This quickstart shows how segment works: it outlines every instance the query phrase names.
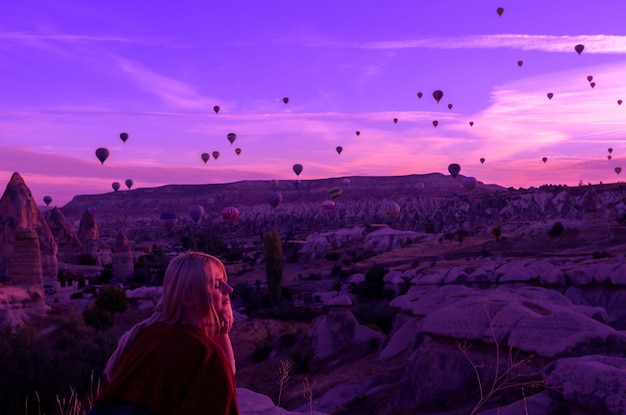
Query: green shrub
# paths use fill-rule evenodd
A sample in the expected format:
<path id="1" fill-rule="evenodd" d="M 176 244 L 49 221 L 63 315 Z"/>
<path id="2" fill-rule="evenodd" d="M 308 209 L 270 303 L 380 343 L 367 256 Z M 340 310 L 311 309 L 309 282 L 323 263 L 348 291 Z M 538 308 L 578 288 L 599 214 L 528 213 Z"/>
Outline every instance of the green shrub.
<path id="1" fill-rule="evenodd" d="M 107 285 L 100 288 L 97 294 L 95 303 L 97 308 L 113 313 L 120 313 L 126 311 L 128 308 L 128 299 L 124 290 L 120 287 L 116 285 Z"/>

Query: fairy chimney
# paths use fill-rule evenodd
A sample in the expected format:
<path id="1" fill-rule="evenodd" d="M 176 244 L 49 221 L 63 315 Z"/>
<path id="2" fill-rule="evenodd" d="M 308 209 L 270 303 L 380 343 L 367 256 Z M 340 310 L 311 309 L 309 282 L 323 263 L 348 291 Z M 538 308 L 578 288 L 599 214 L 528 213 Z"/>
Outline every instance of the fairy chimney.
<path id="1" fill-rule="evenodd" d="M 86 209 L 82 217 L 79 224 L 78 239 L 83 245 L 87 245 L 90 241 L 95 240 L 99 238 L 99 232 L 97 224 L 93 213 L 90 209 Z"/>
<path id="2" fill-rule="evenodd" d="M 72 264 L 76 263 L 79 256 L 84 252 L 84 248 L 66 218 L 58 207 L 54 207 L 49 213 L 47 219 L 47 223 L 54 237 L 58 247 L 57 258 L 61 261 Z"/>
<path id="3" fill-rule="evenodd" d="M 37 233 L 43 281 L 44 285 L 56 286 L 58 269 L 57 252 L 57 245 L 43 215 L 38 208 L 30 190 L 19 173 L 15 172 L 12 176 L 0 201 L 0 282 L 6 282 L 10 281 L 9 270 L 10 261 L 13 255 L 15 238 L 17 229 L 30 229 Z"/>
<path id="4" fill-rule="evenodd" d="M 134 263 L 132 247 L 123 231 L 120 231 L 116 239 L 115 251 L 112 257 L 112 270 L 115 277 L 121 280 L 127 280 L 133 277 L 134 273 Z"/>

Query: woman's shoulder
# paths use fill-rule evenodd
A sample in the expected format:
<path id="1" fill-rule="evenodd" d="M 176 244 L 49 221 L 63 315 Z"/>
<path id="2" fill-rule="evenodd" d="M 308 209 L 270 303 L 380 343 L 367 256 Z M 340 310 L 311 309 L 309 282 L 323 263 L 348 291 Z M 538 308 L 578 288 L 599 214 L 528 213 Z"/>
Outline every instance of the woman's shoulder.
<path id="1" fill-rule="evenodd" d="M 219 347 L 216 342 L 210 339 L 198 328 L 192 325 L 184 324 L 168 324 L 160 322 L 152 325 L 146 328 L 143 333 L 144 341 L 151 343 L 159 343 L 169 345 L 167 346 L 182 350 L 187 354 L 192 352 L 212 355 L 216 353 L 219 354 Z"/>

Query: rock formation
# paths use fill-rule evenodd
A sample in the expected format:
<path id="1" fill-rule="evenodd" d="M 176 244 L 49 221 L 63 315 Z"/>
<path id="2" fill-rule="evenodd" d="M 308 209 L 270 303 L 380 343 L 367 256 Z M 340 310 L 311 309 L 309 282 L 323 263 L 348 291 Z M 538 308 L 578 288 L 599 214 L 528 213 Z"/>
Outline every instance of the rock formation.
<path id="1" fill-rule="evenodd" d="M 56 286 L 58 269 L 57 252 L 57 245 L 43 215 L 38 208 L 29 189 L 20 175 L 16 171 L 12 176 L 0 201 L 0 282 L 6 282 L 9 278 L 8 272 L 10 260 L 13 254 L 16 230 L 21 228 L 34 230 L 38 237 L 44 286 Z"/>
<path id="2" fill-rule="evenodd" d="M 112 269 L 114 277 L 121 281 L 125 281 L 133 277 L 134 273 L 134 261 L 132 247 L 123 231 L 120 231 L 116 239 L 116 244 L 112 259 Z"/>
<path id="3" fill-rule="evenodd" d="M 58 251 L 57 256 L 58 260 L 66 263 L 75 264 L 79 256 L 84 252 L 84 248 L 71 226 L 61 211 L 58 207 L 54 207 L 49 213 L 47 219 L 47 223 L 53 235 L 58 246 Z"/>
<path id="4" fill-rule="evenodd" d="M 79 224 L 78 239 L 85 248 L 86 253 L 96 259 L 96 265 L 102 266 L 112 263 L 112 253 L 111 248 L 105 241 L 101 240 L 97 223 L 94 215 L 91 209 L 86 209 L 81 218 Z"/>

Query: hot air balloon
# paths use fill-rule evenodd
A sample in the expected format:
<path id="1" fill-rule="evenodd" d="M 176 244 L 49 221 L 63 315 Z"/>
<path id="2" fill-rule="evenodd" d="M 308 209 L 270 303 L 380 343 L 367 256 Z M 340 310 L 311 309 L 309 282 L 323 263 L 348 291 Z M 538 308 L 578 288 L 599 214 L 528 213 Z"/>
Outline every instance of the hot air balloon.
<path id="1" fill-rule="evenodd" d="M 550 93 L 547 94 L 547 97 L 551 100 L 554 94 L 550 92 Z"/>
<path id="2" fill-rule="evenodd" d="M 350 183 L 351 182 L 349 178 L 344 178 L 343 180 L 343 184 L 346 186 L 348 186 Z"/>
<path id="3" fill-rule="evenodd" d="M 518 60 L 517 63 L 518 67 L 521 67 L 523 65 L 523 61 L 522 60 Z"/>
<path id="4" fill-rule="evenodd" d="M 485 160 L 485 158 L 480 158 L 481 165 L 482 164 L 484 164 Z"/>
<path id="5" fill-rule="evenodd" d="M 438 104 L 443 96 L 443 92 L 440 90 L 436 90 L 433 92 L 433 96 Z"/>
<path id="6" fill-rule="evenodd" d="M 615 167 L 615 169 L 614 169 L 617 174 L 619 175 L 621 173 L 622 169 L 621 167 Z"/>
<path id="7" fill-rule="evenodd" d="M 120 186 L 121 186 L 119 182 L 113 182 L 112 185 L 113 190 L 116 192 L 119 190 Z"/>
<path id="8" fill-rule="evenodd" d="M 287 97 L 285 97 L 281 100 L 286 104 L 289 102 L 289 98 Z"/>
<path id="9" fill-rule="evenodd" d="M 337 146 L 336 149 L 337 153 L 340 155 L 343 150 L 344 149 L 340 146 Z"/>
<path id="10" fill-rule="evenodd" d="M 618 99 L 617 101 L 618 105 L 621 105 L 623 101 L 621 100 L 623 99 Z"/>
<path id="11" fill-rule="evenodd" d="M 574 48 L 576 52 L 580 55 L 584 49 L 584 45 L 580 44 L 577 44 Z"/>
<path id="12" fill-rule="evenodd" d="M 52 197 L 50 196 L 45 196 L 44 195 L 43 200 L 47 207 L 48 205 L 49 207 L 49 205 L 52 201 Z"/>
<path id="13" fill-rule="evenodd" d="M 596 84 L 595 82 L 591 82 L 590 85 L 593 89 L 594 88 Z"/>
<path id="14" fill-rule="evenodd" d="M 462 179 L 462 184 L 464 188 L 467 192 L 470 195 L 476 186 L 477 182 L 476 178 L 472 177 L 466 177 Z"/>
<path id="15" fill-rule="evenodd" d="M 101 162 L 102 165 L 109 156 L 109 150 L 106 148 L 98 148 L 95 152 L 95 153 L 97 157 Z"/>
<path id="16" fill-rule="evenodd" d="M 270 182 L 270 188 L 272 189 L 276 189 L 278 187 L 279 181 L 276 179 L 272 179 Z"/>
<path id="17" fill-rule="evenodd" d="M 220 154 L 218 151 L 213 151 L 212 154 L 213 158 L 216 160 L 219 158 Z"/>
<path id="18" fill-rule="evenodd" d="M 423 95 L 423 93 L 422 92 L 418 92 L 417 95 L 419 99 L 421 99 Z"/>
<path id="19" fill-rule="evenodd" d="M 393 118 L 394 125 L 395 124 L 397 124 L 398 120 L 398 118 Z"/>
<path id="20" fill-rule="evenodd" d="M 543 163 L 546 163 L 548 159 L 547 157 L 543 157 L 542 159 Z"/>
<path id="21" fill-rule="evenodd" d="M 283 197 L 281 193 L 277 192 L 271 192 L 268 196 L 268 201 L 272 208 L 276 209 L 276 208 L 282 201 Z"/>
<path id="22" fill-rule="evenodd" d="M 120 133 L 120 139 L 125 143 L 129 137 L 129 134 L 125 132 L 121 132 L 123 133 Z"/>
<path id="23" fill-rule="evenodd" d="M 201 205 L 195 204 L 197 205 L 192 205 L 188 207 L 188 212 L 192 220 L 197 223 L 204 215 L 205 211 L 204 207 Z"/>
<path id="24" fill-rule="evenodd" d="M 342 195 L 342 190 L 340 187 L 336 186 L 328 189 L 328 194 L 331 200 L 334 202 Z"/>
<path id="25" fill-rule="evenodd" d="M 453 104 L 448 104 L 447 106 L 450 111 L 453 107 Z"/>
<path id="26" fill-rule="evenodd" d="M 500 16 L 502 16 L 504 9 L 502 7 L 498 7 L 496 10 L 497 14 Z"/>
<path id="27" fill-rule="evenodd" d="M 130 190 L 134 183 L 132 179 L 126 179 L 125 182 L 125 184 L 129 190 Z"/>
<path id="28" fill-rule="evenodd" d="M 593 80 L 593 76 L 590 75 L 588 76 L 587 77 L 588 82 L 591 82 Z"/>
<path id="29" fill-rule="evenodd" d="M 205 165 L 207 162 L 210 158 L 210 157 L 209 153 L 202 153 L 201 155 L 201 159 L 204 161 Z"/>
<path id="30" fill-rule="evenodd" d="M 381 203 L 379 207 L 378 212 L 385 222 L 389 223 L 394 221 L 399 215 L 400 211 L 400 206 L 395 202 L 386 200 Z"/>
<path id="31" fill-rule="evenodd" d="M 221 212 L 221 216 L 224 222 L 225 222 L 229 225 L 231 225 L 239 218 L 240 214 L 239 210 L 235 207 L 225 207 Z"/>
<path id="32" fill-rule="evenodd" d="M 607 155 L 607 159 L 610 160 L 612 159 L 612 157 L 609 153 L 609 155 Z"/>
<path id="33" fill-rule="evenodd" d="M 303 169 L 303 166 L 300 164 L 294 164 L 292 168 L 295 174 L 298 176 L 300 175 Z"/>
<path id="34" fill-rule="evenodd" d="M 611 153 L 613 152 L 613 148 L 608 148 L 608 152 Z"/>
<path id="35" fill-rule="evenodd" d="M 438 126 L 438 122 L 439 121 L 435 120 L 433 122 L 432 120 L 432 125 L 436 128 Z"/>
<path id="36" fill-rule="evenodd" d="M 470 126 L 473 126 L 474 124 L 473 120 L 472 122 L 471 120 L 469 123 Z"/>
<path id="37" fill-rule="evenodd" d="M 453 163 L 448 166 L 448 170 L 450 174 L 453 178 L 456 178 L 459 173 L 460 173 L 461 167 L 460 165 L 456 163 Z"/>
<path id="38" fill-rule="evenodd" d="M 358 130 L 355 132 L 356 136 L 360 136 L 361 132 Z"/>
<path id="39" fill-rule="evenodd" d="M 220 106 L 219 105 L 215 105 L 213 108 L 213 109 L 216 114 L 219 113 L 220 109 Z"/>
<path id="40" fill-rule="evenodd" d="M 230 143 L 233 144 L 234 141 L 236 140 L 237 136 L 236 134 L 231 132 L 227 134 L 227 138 Z"/>
<path id="41" fill-rule="evenodd" d="M 415 184 L 416 188 L 420 191 L 424 189 L 425 187 L 424 183 L 420 182 L 419 182 Z"/>
<path id="42" fill-rule="evenodd" d="M 242 150 L 240 149 L 242 148 L 236 148 L 235 151 L 236 154 L 239 155 L 240 155 Z"/>
<path id="43" fill-rule="evenodd" d="M 323 200 L 322 206 L 323 210 L 328 211 L 329 211 L 334 209 L 336 205 L 334 201 L 330 200 L 325 200 L 324 202 Z"/>

